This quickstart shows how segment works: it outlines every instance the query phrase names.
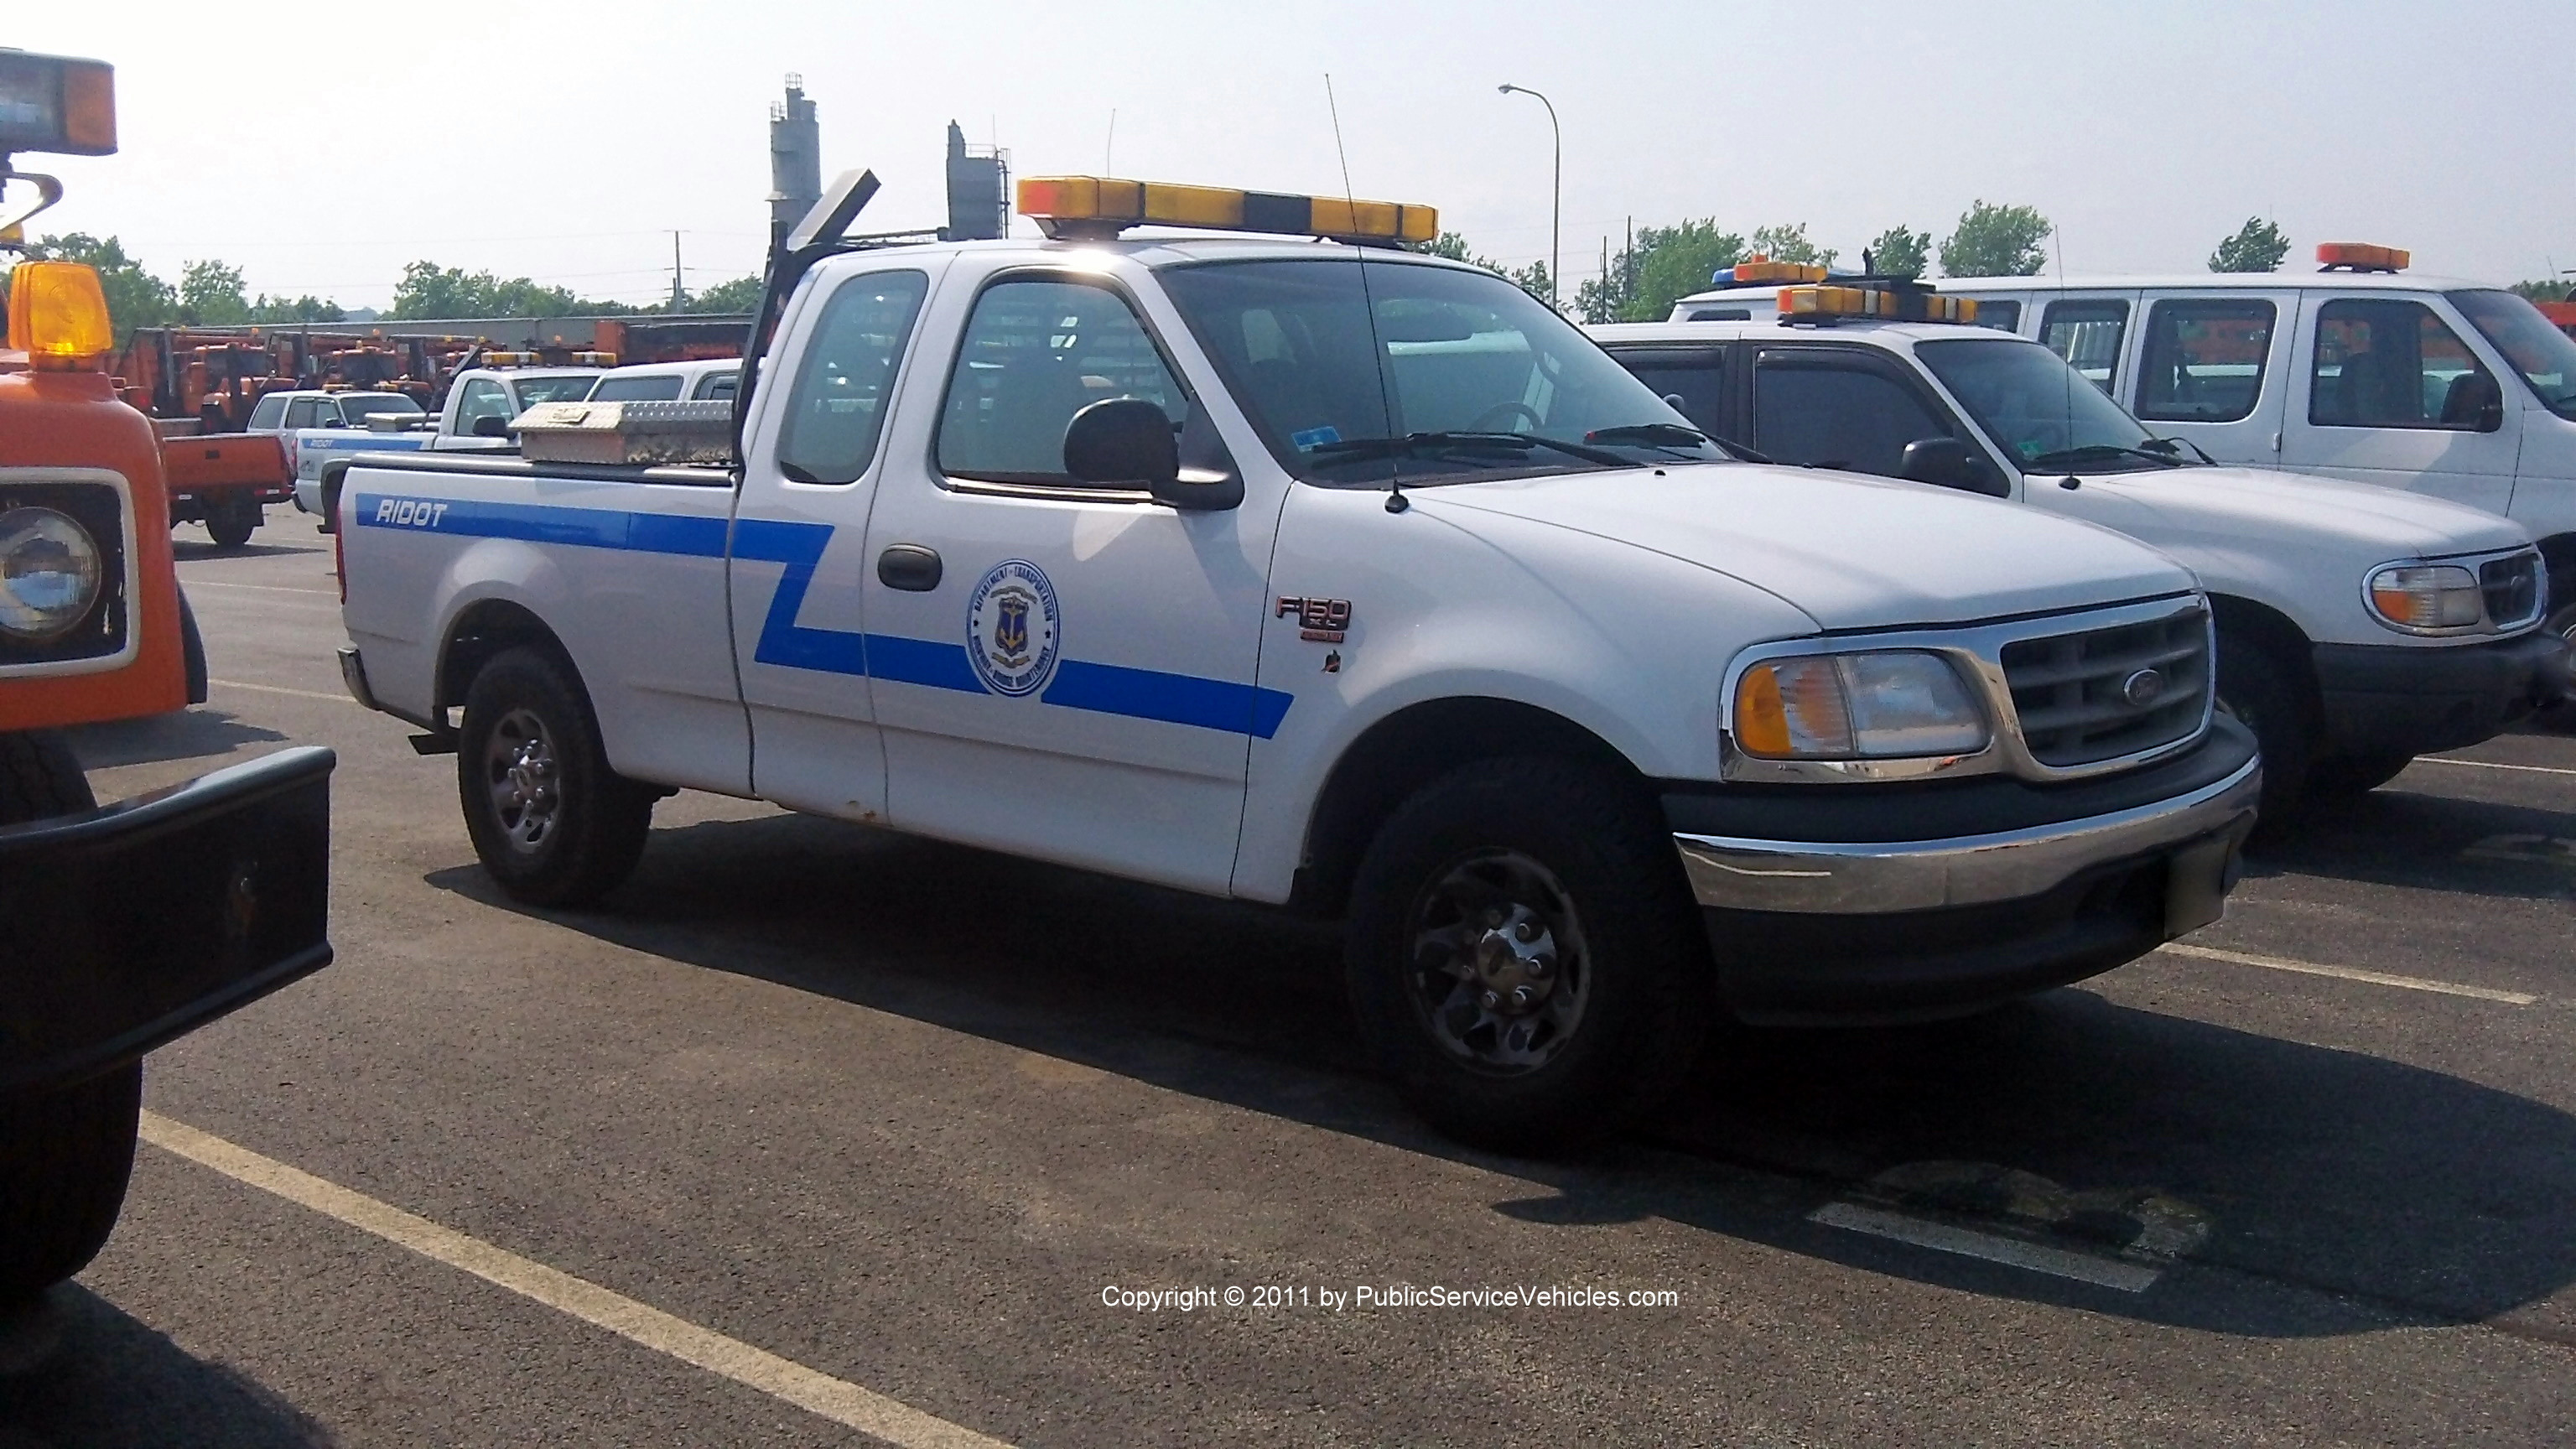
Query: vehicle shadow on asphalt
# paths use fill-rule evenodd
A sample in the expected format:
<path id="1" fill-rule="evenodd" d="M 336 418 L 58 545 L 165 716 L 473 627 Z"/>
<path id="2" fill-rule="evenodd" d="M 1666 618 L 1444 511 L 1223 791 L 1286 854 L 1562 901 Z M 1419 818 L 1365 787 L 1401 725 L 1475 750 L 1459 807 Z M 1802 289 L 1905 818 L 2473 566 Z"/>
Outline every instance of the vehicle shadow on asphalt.
<path id="1" fill-rule="evenodd" d="M 2453 794 L 2424 793 L 2400 787 L 2382 788 L 2359 798 L 2316 806 L 2290 830 L 2260 839 L 2245 857 L 2249 876 L 2296 874 L 2500 898 L 2562 899 L 2576 893 L 2576 855 L 2548 842 L 2576 839 L 2576 811 Z"/>
<path id="2" fill-rule="evenodd" d="M 1525 1222 L 1588 1223 L 1655 1217 L 1915 1281 L 2244 1336 L 2299 1337 L 2483 1320 L 2536 1306 L 2576 1281 L 2576 1116 L 2442 1073 L 2115 1004 L 2072 988 L 1959 1022 L 1894 1030 L 1721 1032 L 1703 1072 L 1641 1140 L 1571 1163 L 1535 1163 L 1471 1153 L 1430 1134 L 1369 1076 L 1340 988 L 1335 931 L 1310 921 L 1012 858 L 789 815 L 659 830 L 638 876 L 597 912 L 537 912 L 510 904 L 476 866 L 432 872 L 431 885 L 644 952 L 813 992 L 1253 1111 L 1510 1173 L 1554 1192 L 1495 1205 Z M 1924 1178 L 1951 1182 L 1940 1211 L 2102 1255 L 2136 1247 L 2145 1206 L 2201 1221 L 2208 1234 L 2157 1286 L 2136 1295 L 1885 1242 L 1808 1222 L 1806 1213 L 1898 1168 Z M 2042 1221 L 2010 1199 L 2043 1180 L 2091 1206 Z M 2527 1330 L 2576 1342 L 2576 1311 L 2540 1306 Z"/>
<path id="3" fill-rule="evenodd" d="M 327 538 L 318 546 L 312 544 L 250 543 L 234 548 L 225 548 L 208 541 L 195 541 L 180 535 L 173 538 L 174 557 L 181 562 L 225 560 L 242 560 L 327 552 Z"/>
<path id="4" fill-rule="evenodd" d="M 287 742 L 288 736 L 262 726 L 250 724 L 225 711 L 204 705 L 161 715 L 81 725 L 67 731 L 74 753 L 85 769 L 102 769 L 143 763 L 224 755 L 247 743 Z"/>
<path id="5" fill-rule="evenodd" d="M 271 1391 L 224 1365 L 194 1358 L 170 1340 L 78 1285 L 56 1289 L 61 1347 L 45 1364 L 22 1376 L 0 1376 L 0 1449 L 74 1449 L 78 1446 L 115 1445 L 138 1449 L 308 1449 L 335 1442 L 325 1430 Z"/>

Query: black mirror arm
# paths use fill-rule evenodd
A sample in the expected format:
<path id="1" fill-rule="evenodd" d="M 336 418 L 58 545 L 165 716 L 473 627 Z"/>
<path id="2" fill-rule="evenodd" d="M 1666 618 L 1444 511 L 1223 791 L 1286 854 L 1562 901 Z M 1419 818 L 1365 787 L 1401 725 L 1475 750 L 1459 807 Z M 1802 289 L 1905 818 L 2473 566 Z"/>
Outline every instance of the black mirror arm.
<path id="1" fill-rule="evenodd" d="M 1181 511 L 1217 511 L 1239 507 L 1246 496 L 1241 472 L 1201 401 L 1193 399 L 1178 440 L 1179 470 L 1172 484 L 1155 484 L 1151 490 L 1156 501 Z"/>

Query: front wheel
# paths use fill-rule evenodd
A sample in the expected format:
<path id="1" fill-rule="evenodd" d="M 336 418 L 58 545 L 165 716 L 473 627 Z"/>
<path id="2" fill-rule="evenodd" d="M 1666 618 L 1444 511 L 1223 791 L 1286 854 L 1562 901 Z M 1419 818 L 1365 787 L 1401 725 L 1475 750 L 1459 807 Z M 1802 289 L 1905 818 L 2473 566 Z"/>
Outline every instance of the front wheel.
<path id="1" fill-rule="evenodd" d="M 2216 691 L 2218 707 L 2233 715 L 2256 736 L 2262 760 L 2261 815 L 2266 824 L 2275 828 L 2289 817 L 2306 792 L 2314 757 L 2313 734 L 2302 681 L 2279 653 L 2243 637 L 2221 631 L 2218 639 Z"/>
<path id="2" fill-rule="evenodd" d="M 475 675 L 467 694 L 457 756 L 461 808 L 480 861 L 505 891 L 519 900 L 547 907 L 594 901 L 630 875 L 646 845 L 655 793 L 610 769 L 587 695 L 570 666 L 552 653 L 522 646 L 500 652 Z"/>
<path id="3" fill-rule="evenodd" d="M 2551 612 L 2543 626 L 2544 631 L 2564 640 L 2572 654 L 2576 654 L 2576 597 L 2576 575 L 2561 579 L 2553 579 L 2551 587 L 2552 597 L 2564 600 Z M 2576 695 L 2544 706 L 2534 715 L 2536 720 L 2547 727 L 2564 732 L 2576 732 Z"/>
<path id="4" fill-rule="evenodd" d="M 1680 1083 L 1705 1040 L 1715 1002 L 1708 949 L 1670 843 L 1649 802 L 1609 771 L 1553 759 L 1511 759 L 1467 766 L 1423 788 L 1383 824 L 1361 864 L 1348 924 L 1346 970 L 1358 1019 L 1375 1057 L 1410 1105 L 1437 1129 L 1469 1145 L 1522 1153 L 1563 1150 L 1630 1125 Z"/>
<path id="5" fill-rule="evenodd" d="M 135 1146 L 142 1069 L 137 1062 L 92 1080 L 49 1093 L 0 1098 L 0 1312 L 79 1272 L 103 1245 L 119 1215 Z M 77 760 L 61 737 L 50 732 L 0 733 L 0 826 L 90 810 L 96 802 Z"/>

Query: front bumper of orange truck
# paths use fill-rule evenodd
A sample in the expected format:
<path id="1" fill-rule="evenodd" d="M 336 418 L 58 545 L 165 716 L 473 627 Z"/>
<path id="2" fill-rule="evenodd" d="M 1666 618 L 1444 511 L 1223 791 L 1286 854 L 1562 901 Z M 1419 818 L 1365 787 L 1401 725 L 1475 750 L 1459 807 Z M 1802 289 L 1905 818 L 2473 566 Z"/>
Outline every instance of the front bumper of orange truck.
<path id="1" fill-rule="evenodd" d="M 0 1094 L 49 1090 L 101 1074 L 327 965 L 333 957 L 326 935 L 331 750 L 303 746 L 82 813 L 0 828 L 0 914 L 9 942 L 0 955 Z"/>

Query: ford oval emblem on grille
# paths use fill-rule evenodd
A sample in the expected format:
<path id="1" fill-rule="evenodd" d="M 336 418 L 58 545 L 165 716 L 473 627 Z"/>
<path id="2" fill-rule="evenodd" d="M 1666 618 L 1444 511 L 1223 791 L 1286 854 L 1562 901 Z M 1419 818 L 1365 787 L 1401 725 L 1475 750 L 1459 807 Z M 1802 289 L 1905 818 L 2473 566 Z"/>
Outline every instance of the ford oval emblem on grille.
<path id="1" fill-rule="evenodd" d="M 2121 687 L 2121 697 L 2133 708 L 2148 709 L 2160 699 L 2166 688 L 2166 678 L 2158 669 L 2146 668 L 2134 672 L 2125 679 Z"/>

